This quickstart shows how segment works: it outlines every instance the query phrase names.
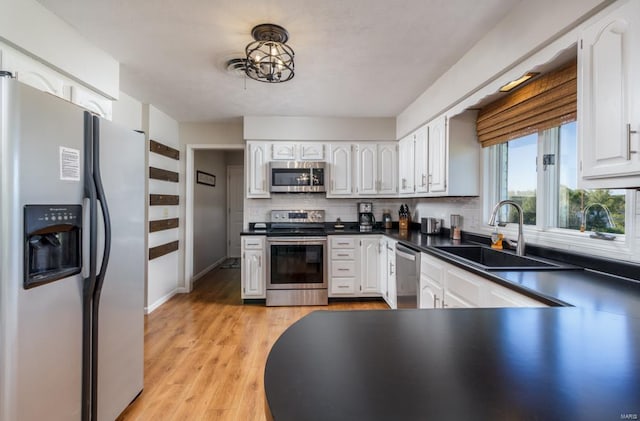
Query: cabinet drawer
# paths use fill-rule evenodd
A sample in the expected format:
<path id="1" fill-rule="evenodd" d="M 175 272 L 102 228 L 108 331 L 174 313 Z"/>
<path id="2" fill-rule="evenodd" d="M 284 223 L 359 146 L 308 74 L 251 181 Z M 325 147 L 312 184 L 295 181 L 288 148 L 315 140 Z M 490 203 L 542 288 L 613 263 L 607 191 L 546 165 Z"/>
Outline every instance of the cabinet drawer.
<path id="1" fill-rule="evenodd" d="M 355 261 L 336 261 L 331 263 L 331 277 L 349 277 L 356 275 Z"/>
<path id="2" fill-rule="evenodd" d="M 336 250 L 332 250 L 331 253 L 331 260 L 355 260 L 355 250 L 351 249 L 338 249 Z"/>
<path id="3" fill-rule="evenodd" d="M 352 294 L 356 292 L 355 285 L 355 278 L 351 277 L 345 278 L 332 278 L 330 284 L 330 290 L 333 295 L 344 294 Z"/>
<path id="4" fill-rule="evenodd" d="M 244 237 L 242 240 L 242 245 L 244 249 L 263 249 L 264 247 L 264 243 L 265 239 L 262 237 Z"/>
<path id="5" fill-rule="evenodd" d="M 332 249 L 346 249 L 350 248 L 351 249 L 355 248 L 355 238 L 351 237 L 344 237 L 338 236 L 336 237 L 331 237 L 330 244 Z"/>

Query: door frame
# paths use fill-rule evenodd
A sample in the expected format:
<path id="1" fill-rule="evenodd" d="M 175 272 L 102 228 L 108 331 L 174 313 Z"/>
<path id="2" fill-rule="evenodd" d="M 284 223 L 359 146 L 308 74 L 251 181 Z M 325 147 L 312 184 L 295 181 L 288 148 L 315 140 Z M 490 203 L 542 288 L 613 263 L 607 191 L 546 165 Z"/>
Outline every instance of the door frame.
<path id="1" fill-rule="evenodd" d="M 229 175 L 230 169 L 240 169 L 242 172 L 244 169 L 244 165 L 227 165 L 226 170 L 227 168 L 227 181 L 226 179 L 227 187 L 226 196 L 227 218 L 230 214 L 229 209 L 230 195 L 230 179 Z M 227 248 L 226 246 L 227 253 L 227 257 L 231 257 L 230 254 L 230 245 L 229 241 L 230 237 L 230 228 L 231 224 L 227 220 Z M 242 186 L 240 187 L 243 198 L 244 199 L 244 174 L 242 174 Z M 243 216 L 244 214 L 244 200 L 243 201 Z"/>
<path id="2" fill-rule="evenodd" d="M 185 241 L 184 280 L 184 292 L 188 293 L 192 291 L 194 279 L 193 278 L 193 258 L 194 252 L 193 248 L 194 228 L 194 202 L 195 170 L 194 159 L 196 150 L 227 150 L 232 151 L 245 150 L 245 144 L 187 144 L 186 149 L 185 188 Z"/>

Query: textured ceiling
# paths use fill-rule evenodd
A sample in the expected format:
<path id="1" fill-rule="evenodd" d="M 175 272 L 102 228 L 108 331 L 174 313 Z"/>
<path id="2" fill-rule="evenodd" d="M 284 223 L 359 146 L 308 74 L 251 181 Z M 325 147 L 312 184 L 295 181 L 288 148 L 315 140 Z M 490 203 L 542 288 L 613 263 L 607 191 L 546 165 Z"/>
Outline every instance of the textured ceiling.
<path id="1" fill-rule="evenodd" d="M 264 0 L 38 0 L 47 8 L 74 27 L 91 42 L 111 55 L 121 63 L 121 90 L 143 102 L 153 104 L 179 121 L 222 121 L 245 115 L 356 117 L 395 117 L 452 65 L 521 0 Z M 240 57 L 251 39 L 250 28 L 261 23 L 274 23 L 285 27 L 290 33 L 289 45 L 295 50 L 296 75 L 293 80 L 282 84 L 269 84 L 257 82 L 225 70 L 228 58 Z"/>

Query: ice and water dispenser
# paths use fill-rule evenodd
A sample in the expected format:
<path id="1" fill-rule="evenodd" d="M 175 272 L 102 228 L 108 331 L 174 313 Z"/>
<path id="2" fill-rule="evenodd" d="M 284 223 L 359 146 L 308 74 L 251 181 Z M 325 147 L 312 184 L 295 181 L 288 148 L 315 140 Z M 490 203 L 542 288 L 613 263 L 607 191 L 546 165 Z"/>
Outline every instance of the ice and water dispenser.
<path id="1" fill-rule="evenodd" d="M 25 205 L 24 210 L 24 231 L 25 235 L 24 256 L 24 288 L 27 289 L 74 275 L 80 272 L 82 268 L 82 205 Z"/>

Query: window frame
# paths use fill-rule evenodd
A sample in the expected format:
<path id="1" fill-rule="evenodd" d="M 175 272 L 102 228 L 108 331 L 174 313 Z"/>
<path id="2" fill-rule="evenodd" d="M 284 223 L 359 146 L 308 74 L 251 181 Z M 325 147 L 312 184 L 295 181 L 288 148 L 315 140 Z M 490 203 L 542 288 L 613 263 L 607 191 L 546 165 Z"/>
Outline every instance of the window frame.
<path id="1" fill-rule="evenodd" d="M 536 194 L 536 224 L 523 226 L 524 237 L 527 243 L 563 249 L 573 250 L 584 254 L 605 255 L 609 257 L 615 252 L 615 259 L 630 260 L 636 259 L 632 252 L 635 246 L 640 240 L 635 238 L 636 220 L 640 223 L 640 217 L 635 218 L 637 211 L 637 191 L 627 189 L 625 199 L 625 234 L 615 234 L 615 240 L 609 241 L 591 238 L 592 231 L 581 232 L 577 230 L 556 227 L 558 203 L 558 171 L 554 171 L 552 176 L 545 177 L 541 157 L 546 153 L 553 153 L 559 157 L 558 127 L 539 132 L 536 162 L 537 183 Z M 503 172 L 503 162 L 499 156 L 502 149 L 499 145 L 483 148 L 483 165 L 484 169 L 483 220 L 480 226 L 481 233 L 489 235 L 494 230 L 487 222 L 495 205 L 499 200 L 501 186 L 498 179 Z M 499 228 L 506 238 L 517 239 L 517 224 L 511 223 Z"/>

